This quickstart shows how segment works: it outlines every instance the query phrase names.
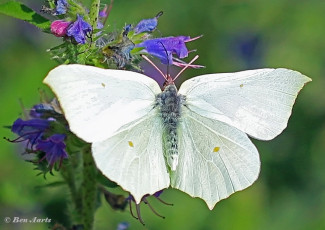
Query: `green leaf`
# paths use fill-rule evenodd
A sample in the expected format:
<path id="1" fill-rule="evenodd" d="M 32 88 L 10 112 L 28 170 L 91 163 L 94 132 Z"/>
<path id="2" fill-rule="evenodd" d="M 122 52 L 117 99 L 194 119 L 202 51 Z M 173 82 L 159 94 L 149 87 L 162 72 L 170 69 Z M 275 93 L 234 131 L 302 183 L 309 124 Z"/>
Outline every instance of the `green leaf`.
<path id="1" fill-rule="evenodd" d="M 96 178 L 99 183 L 106 186 L 110 188 L 115 188 L 119 186 L 115 183 L 116 182 L 111 181 L 107 178 L 99 171 L 98 170 L 97 178 Z"/>
<path id="2" fill-rule="evenodd" d="M 64 185 L 66 185 L 66 182 L 64 181 L 55 181 L 57 182 L 54 182 L 44 185 L 34 187 L 39 189 L 42 188 L 56 187 Z"/>
<path id="3" fill-rule="evenodd" d="M 23 4 L 15 1 L 10 1 L 0 5 L 0 13 L 19 19 L 23 20 L 27 22 L 36 26 L 42 30 L 49 33 L 50 29 L 51 21 L 45 18 Z"/>

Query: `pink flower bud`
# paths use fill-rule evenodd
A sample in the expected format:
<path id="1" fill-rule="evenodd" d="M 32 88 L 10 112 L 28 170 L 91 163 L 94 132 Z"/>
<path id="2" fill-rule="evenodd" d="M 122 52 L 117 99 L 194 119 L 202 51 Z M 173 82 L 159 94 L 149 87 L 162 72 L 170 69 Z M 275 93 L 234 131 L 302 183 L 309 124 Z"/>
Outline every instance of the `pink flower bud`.
<path id="1" fill-rule="evenodd" d="M 68 28 L 71 23 L 72 22 L 67 22 L 63 20 L 55 20 L 57 21 L 53 21 L 51 25 L 51 31 L 54 35 L 58 37 L 62 37 L 65 36 Z"/>

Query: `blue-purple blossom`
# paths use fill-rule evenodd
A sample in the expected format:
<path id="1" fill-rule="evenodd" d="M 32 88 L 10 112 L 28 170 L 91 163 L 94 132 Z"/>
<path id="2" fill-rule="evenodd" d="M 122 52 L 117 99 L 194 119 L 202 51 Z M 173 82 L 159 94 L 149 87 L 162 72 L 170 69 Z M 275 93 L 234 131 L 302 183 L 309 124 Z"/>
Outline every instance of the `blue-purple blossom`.
<path id="1" fill-rule="evenodd" d="M 67 0 L 56 0 L 55 3 L 56 7 L 55 11 L 55 15 L 59 15 L 66 14 L 67 9 L 68 5 Z"/>
<path id="2" fill-rule="evenodd" d="M 98 21 L 97 24 L 97 29 L 101 29 L 105 26 L 104 25 L 102 22 Z"/>
<path id="3" fill-rule="evenodd" d="M 126 36 L 130 31 L 132 27 L 132 25 L 131 24 L 127 24 L 124 28 L 123 35 L 125 35 Z"/>
<path id="4" fill-rule="evenodd" d="M 173 54 L 177 54 L 178 58 L 183 58 L 187 57 L 189 52 L 185 44 L 187 42 L 192 41 L 200 37 L 197 37 L 192 39 L 188 36 L 179 36 L 175 37 L 170 37 L 151 39 L 146 40 L 141 43 L 137 44 L 136 47 L 141 47 L 145 48 L 141 52 L 147 53 L 156 57 L 159 58 L 162 63 L 171 65 L 172 64 L 179 65 L 183 65 L 182 63 L 175 61 L 174 62 Z"/>
<path id="5" fill-rule="evenodd" d="M 86 42 L 86 35 L 92 31 L 92 27 L 85 21 L 84 21 L 82 16 L 78 15 L 77 16 L 77 20 L 68 28 L 67 32 L 67 36 L 74 37 L 75 41 L 81 44 L 85 44 Z"/>
<path id="6" fill-rule="evenodd" d="M 260 45 L 261 41 L 259 34 L 246 32 L 246 33 L 238 35 L 233 42 L 232 46 L 234 49 L 235 54 L 239 56 L 243 61 L 248 69 L 252 69 L 257 67 L 260 66 L 261 58 L 263 50 L 262 51 L 262 46 Z"/>
<path id="7" fill-rule="evenodd" d="M 62 161 L 63 159 L 68 158 L 68 154 L 65 150 L 66 146 L 64 142 L 64 140 L 66 136 L 62 134 L 55 134 L 51 136 L 44 140 L 39 140 L 36 146 L 36 150 L 42 151 L 45 152 L 45 157 L 51 168 L 57 161 L 63 162 Z"/>
<path id="8" fill-rule="evenodd" d="M 109 5 L 105 5 L 104 9 L 100 11 L 99 12 L 98 16 L 97 29 L 101 29 L 103 28 L 105 23 L 112 8 L 112 5 L 113 1 L 111 0 L 111 4 L 108 6 Z"/>
<path id="9" fill-rule="evenodd" d="M 27 147 L 28 149 L 28 146 L 31 150 L 33 147 L 37 142 L 37 141 L 41 139 L 44 133 L 50 126 L 50 122 L 49 120 L 39 119 L 33 119 L 25 121 L 19 118 L 14 122 L 12 126 L 11 131 L 15 133 L 20 136 L 16 139 L 11 142 L 19 142 L 23 141 L 28 140 Z"/>
<path id="10" fill-rule="evenodd" d="M 29 115 L 33 118 L 47 118 L 48 121 L 53 121 L 56 119 L 52 117 L 54 117 L 58 114 L 55 110 L 51 104 L 43 103 L 45 104 L 38 104 L 34 106 L 33 107 L 30 111 Z"/>
<path id="11" fill-rule="evenodd" d="M 158 24 L 158 19 L 163 13 L 164 12 L 159 12 L 156 16 L 156 17 L 149 19 L 144 19 L 139 22 L 134 28 L 135 34 L 137 34 L 145 32 L 151 32 L 155 30 Z"/>
<path id="12" fill-rule="evenodd" d="M 106 4 L 104 8 L 104 9 L 100 11 L 99 12 L 99 17 L 104 18 L 108 17 L 108 8 Z"/>
<path id="13" fill-rule="evenodd" d="M 127 230 L 129 228 L 130 224 L 127 222 L 122 222 L 120 223 L 119 223 L 116 230 Z"/>

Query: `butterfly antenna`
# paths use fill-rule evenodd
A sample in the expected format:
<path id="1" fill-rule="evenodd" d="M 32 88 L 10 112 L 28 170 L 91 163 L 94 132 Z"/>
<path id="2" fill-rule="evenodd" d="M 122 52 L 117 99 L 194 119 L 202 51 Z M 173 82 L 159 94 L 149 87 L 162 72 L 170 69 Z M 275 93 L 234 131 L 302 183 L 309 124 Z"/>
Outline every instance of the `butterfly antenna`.
<path id="1" fill-rule="evenodd" d="M 143 58 L 148 62 L 162 75 L 167 82 L 167 78 L 161 70 L 147 57 L 145 55 L 141 55 L 142 59 Z"/>
<path id="2" fill-rule="evenodd" d="M 199 55 L 196 55 L 182 70 L 178 73 L 174 79 L 174 82 L 181 74 L 181 73 L 185 71 L 193 62 L 199 58 Z"/>

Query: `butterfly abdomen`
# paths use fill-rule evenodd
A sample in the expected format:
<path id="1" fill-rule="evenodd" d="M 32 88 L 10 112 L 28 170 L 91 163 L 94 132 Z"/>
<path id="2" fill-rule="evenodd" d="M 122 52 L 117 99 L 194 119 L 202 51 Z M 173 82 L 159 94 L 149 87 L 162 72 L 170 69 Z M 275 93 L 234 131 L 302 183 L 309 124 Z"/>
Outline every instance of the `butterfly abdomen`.
<path id="1" fill-rule="evenodd" d="M 179 121 L 181 114 L 181 96 L 177 95 L 177 88 L 173 85 L 168 85 L 162 93 L 158 94 L 156 100 L 158 105 L 160 109 L 160 114 L 162 119 L 163 125 L 163 139 L 166 159 L 169 166 L 174 172 L 178 163 L 178 140 L 177 129 Z"/>

